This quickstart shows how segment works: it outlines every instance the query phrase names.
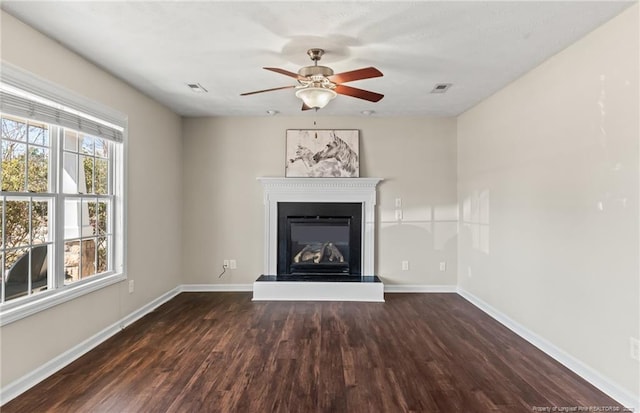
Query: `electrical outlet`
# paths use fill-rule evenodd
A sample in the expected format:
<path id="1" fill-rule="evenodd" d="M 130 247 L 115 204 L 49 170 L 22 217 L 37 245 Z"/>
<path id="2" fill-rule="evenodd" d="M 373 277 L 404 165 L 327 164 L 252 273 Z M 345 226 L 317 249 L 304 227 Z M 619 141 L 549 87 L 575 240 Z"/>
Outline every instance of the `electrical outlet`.
<path id="1" fill-rule="evenodd" d="M 229 268 L 231 269 L 235 269 L 237 268 L 237 264 L 235 259 L 231 259 L 230 261 L 229 259 Z"/>
<path id="2" fill-rule="evenodd" d="M 444 262 L 440 262 L 439 266 L 439 270 L 443 272 L 446 271 L 446 262 L 442 261 Z"/>
<path id="3" fill-rule="evenodd" d="M 637 339 L 633 337 L 630 337 L 629 342 L 630 340 L 630 354 L 631 358 L 636 359 L 634 360 L 640 361 L 640 340 Z"/>
<path id="4" fill-rule="evenodd" d="M 135 288 L 134 281 L 132 278 L 130 281 L 129 279 L 128 291 L 129 293 L 133 293 Z"/>
<path id="5" fill-rule="evenodd" d="M 395 201 L 395 207 L 397 208 L 401 208 L 402 206 L 402 199 L 400 198 L 396 198 Z"/>
<path id="6" fill-rule="evenodd" d="M 230 263 L 229 260 L 225 260 L 227 259 L 223 260 L 223 267 L 225 268 L 229 268 Z"/>
<path id="7" fill-rule="evenodd" d="M 400 209 L 396 209 L 395 212 L 395 219 L 399 221 L 402 220 L 402 210 Z"/>
<path id="8" fill-rule="evenodd" d="M 403 261 L 402 260 L 401 266 L 402 264 L 402 270 L 404 271 L 408 271 L 409 269 L 409 261 L 405 261 L 407 260 Z"/>

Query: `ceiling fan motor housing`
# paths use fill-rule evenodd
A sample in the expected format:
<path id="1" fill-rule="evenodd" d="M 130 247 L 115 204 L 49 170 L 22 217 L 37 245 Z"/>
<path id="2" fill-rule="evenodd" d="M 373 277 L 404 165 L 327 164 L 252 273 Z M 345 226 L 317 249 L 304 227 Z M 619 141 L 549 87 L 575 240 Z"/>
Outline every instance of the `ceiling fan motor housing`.
<path id="1" fill-rule="evenodd" d="M 321 76 L 325 77 L 332 76 L 334 73 L 332 69 L 328 67 L 324 66 L 307 66 L 301 68 L 298 72 L 299 75 L 304 77 L 313 76 Z"/>

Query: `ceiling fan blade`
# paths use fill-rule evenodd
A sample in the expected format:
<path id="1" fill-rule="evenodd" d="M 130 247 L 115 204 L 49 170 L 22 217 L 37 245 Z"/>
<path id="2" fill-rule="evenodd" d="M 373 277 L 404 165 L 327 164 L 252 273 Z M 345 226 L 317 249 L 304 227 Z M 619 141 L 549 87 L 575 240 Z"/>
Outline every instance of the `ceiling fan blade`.
<path id="1" fill-rule="evenodd" d="M 291 77 L 296 78 L 294 79 L 304 78 L 295 73 L 282 69 L 278 68 L 264 67 L 264 69 L 278 73 Z"/>
<path id="2" fill-rule="evenodd" d="M 303 101 L 301 110 L 303 111 L 312 109 L 312 108 L 308 106 L 307 106 Z"/>
<path id="3" fill-rule="evenodd" d="M 292 86 L 287 86 L 274 88 L 263 90 L 256 91 L 243 93 L 242 92 L 241 96 L 253 95 L 254 94 L 266 92 L 274 91 L 278 90 L 295 88 L 296 86 L 294 85 L 290 85 Z"/>
<path id="4" fill-rule="evenodd" d="M 364 68 L 332 75 L 327 78 L 331 81 L 338 84 L 358 80 L 384 76 L 378 69 L 372 67 Z"/>
<path id="5" fill-rule="evenodd" d="M 356 88 L 351 87 L 343 85 L 337 85 L 334 91 L 339 94 L 349 96 L 366 100 L 373 102 L 377 102 L 382 99 L 384 95 L 378 93 Z"/>

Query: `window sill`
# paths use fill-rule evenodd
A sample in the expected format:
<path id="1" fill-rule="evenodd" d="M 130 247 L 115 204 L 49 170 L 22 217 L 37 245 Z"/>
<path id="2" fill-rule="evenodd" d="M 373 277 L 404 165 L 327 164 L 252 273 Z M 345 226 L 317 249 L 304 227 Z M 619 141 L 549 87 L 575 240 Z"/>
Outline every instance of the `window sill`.
<path id="1" fill-rule="evenodd" d="M 124 280 L 128 277 L 123 273 L 116 273 L 99 278 L 79 285 L 75 285 L 49 292 L 44 292 L 32 299 L 23 303 L 7 303 L 3 305 L 6 308 L 0 308 L 0 327 L 9 324 L 58 305 Z"/>

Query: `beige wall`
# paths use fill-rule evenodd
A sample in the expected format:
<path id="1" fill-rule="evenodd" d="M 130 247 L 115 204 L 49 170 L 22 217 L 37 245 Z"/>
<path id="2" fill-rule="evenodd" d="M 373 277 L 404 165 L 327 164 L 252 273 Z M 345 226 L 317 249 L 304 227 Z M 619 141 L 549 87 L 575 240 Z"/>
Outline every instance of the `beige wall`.
<path id="1" fill-rule="evenodd" d="M 180 284 L 181 216 L 181 201 L 179 196 L 170 195 L 181 187 L 181 165 L 180 118 L 167 109 L 2 11 L 1 18 L 1 59 L 128 115 L 129 128 L 128 199 L 128 277 L 135 280 L 137 290 L 129 295 L 125 281 L 5 326 L 1 328 L 1 385 L 4 386 L 21 377 Z"/>
<path id="2" fill-rule="evenodd" d="M 636 5 L 458 118 L 458 183 L 462 222 L 459 241 L 459 286 L 634 394 L 639 394 L 639 363 L 630 358 L 629 337 L 640 338 L 638 212 L 639 73 L 638 9 Z"/>
<path id="3" fill-rule="evenodd" d="M 286 129 L 312 129 L 315 118 L 319 129 L 360 129 L 361 176 L 385 178 L 379 186 L 377 248 L 377 273 L 389 284 L 456 285 L 456 166 L 455 119 L 385 118 L 326 118 L 304 117 L 206 118 L 185 119 L 183 132 L 184 146 L 184 212 L 184 282 L 189 283 L 215 283 L 250 284 L 262 273 L 264 212 L 262 189 L 256 176 L 284 176 Z M 394 221 L 395 200 L 402 197 L 405 221 L 399 224 Z M 238 269 L 229 271 L 219 280 L 222 262 L 225 258 L 237 260 Z M 410 260 L 410 271 L 401 271 L 401 260 Z M 447 272 L 439 272 L 438 264 L 441 260 L 448 263 Z"/>

